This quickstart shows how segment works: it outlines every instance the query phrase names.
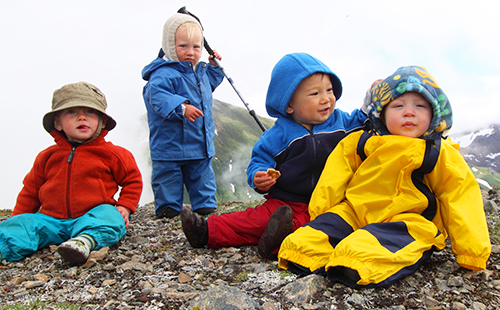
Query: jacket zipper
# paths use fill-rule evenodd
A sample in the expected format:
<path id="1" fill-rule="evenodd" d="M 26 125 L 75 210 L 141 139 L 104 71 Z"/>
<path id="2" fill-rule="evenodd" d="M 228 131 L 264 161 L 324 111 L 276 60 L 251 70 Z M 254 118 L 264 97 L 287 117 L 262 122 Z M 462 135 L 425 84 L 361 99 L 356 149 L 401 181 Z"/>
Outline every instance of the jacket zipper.
<path id="1" fill-rule="evenodd" d="M 68 169 L 67 180 L 67 184 L 66 201 L 68 218 L 72 218 L 71 214 L 70 201 L 70 185 L 72 162 L 73 158 L 75 154 L 76 147 L 73 147 L 68 156 L 66 161 L 68 162 Z"/>
<path id="2" fill-rule="evenodd" d="M 315 183 L 316 176 L 315 176 L 317 160 L 317 151 L 315 134 L 310 129 L 310 134 L 312 138 L 313 150 L 313 175 L 310 180 L 311 184 L 311 189 L 315 190 L 314 189 L 316 184 Z"/>

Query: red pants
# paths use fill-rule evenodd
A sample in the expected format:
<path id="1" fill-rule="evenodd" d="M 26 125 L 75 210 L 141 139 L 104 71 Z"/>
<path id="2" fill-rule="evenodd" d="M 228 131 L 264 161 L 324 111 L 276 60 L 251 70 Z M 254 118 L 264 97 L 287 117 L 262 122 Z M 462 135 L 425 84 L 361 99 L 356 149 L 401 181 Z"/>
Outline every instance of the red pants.
<path id="1" fill-rule="evenodd" d="M 207 223 L 209 236 L 207 246 L 213 249 L 217 249 L 224 247 L 251 245 L 257 245 L 263 233 L 271 216 L 276 209 L 283 205 L 289 205 L 293 211 L 293 229 L 294 231 L 304 224 L 310 221 L 310 217 L 308 211 L 308 205 L 303 203 L 290 202 L 277 199 L 269 195 L 265 195 L 266 200 L 262 205 L 239 212 L 227 213 L 220 215 L 213 215 L 207 218 Z"/>

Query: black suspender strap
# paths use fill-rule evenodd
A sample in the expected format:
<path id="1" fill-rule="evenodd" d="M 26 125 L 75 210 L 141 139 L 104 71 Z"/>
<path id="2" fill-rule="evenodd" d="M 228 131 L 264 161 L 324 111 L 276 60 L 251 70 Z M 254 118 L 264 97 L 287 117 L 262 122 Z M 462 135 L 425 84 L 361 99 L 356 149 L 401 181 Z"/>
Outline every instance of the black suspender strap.
<path id="1" fill-rule="evenodd" d="M 441 139 L 431 140 L 429 138 L 426 142 L 426 149 L 424 154 L 424 158 L 421 167 L 413 171 L 411 177 L 413 182 L 417 189 L 425 195 L 428 200 L 428 207 L 422 213 L 423 217 L 430 221 L 435 217 L 437 210 L 437 204 L 435 196 L 432 192 L 424 183 L 424 175 L 430 173 L 434 168 L 436 164 L 439 157 L 441 145 Z"/>
<path id="2" fill-rule="evenodd" d="M 357 153 L 360 157 L 363 162 L 366 158 L 367 157 L 364 151 L 364 148 L 367 141 L 373 134 L 367 131 L 364 131 L 360 138 L 358 142 L 357 149 Z"/>

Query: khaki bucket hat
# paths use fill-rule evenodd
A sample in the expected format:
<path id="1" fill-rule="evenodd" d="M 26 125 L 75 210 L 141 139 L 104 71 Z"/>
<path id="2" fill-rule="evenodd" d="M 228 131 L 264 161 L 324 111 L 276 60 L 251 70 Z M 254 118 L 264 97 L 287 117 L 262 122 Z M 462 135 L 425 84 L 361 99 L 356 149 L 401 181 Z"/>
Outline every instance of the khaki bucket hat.
<path id="1" fill-rule="evenodd" d="M 79 83 L 68 84 L 54 91 L 52 102 L 52 111 L 44 115 L 43 120 L 43 126 L 47 132 L 51 132 L 54 128 L 54 114 L 59 111 L 69 108 L 76 107 L 87 107 L 92 108 L 102 113 L 108 117 L 108 120 L 103 130 L 111 131 L 116 125 L 116 121 L 105 112 L 107 105 L 106 99 L 103 93 L 96 87 L 90 83 L 82 82 L 77 82 Z"/>

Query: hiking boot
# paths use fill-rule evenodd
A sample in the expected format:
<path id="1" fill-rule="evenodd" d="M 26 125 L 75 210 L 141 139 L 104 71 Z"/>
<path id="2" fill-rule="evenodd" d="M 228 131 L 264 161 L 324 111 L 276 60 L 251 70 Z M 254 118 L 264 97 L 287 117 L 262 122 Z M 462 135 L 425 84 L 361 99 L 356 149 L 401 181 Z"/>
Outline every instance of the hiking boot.
<path id="1" fill-rule="evenodd" d="M 204 208 L 200 208 L 193 211 L 197 213 L 200 215 L 207 215 L 212 213 L 217 209 L 213 208 L 206 207 Z"/>
<path id="2" fill-rule="evenodd" d="M 188 241 L 193 248 L 200 248 L 206 245 L 208 241 L 208 229 L 207 224 L 205 219 L 199 215 L 194 213 L 188 208 L 183 208 L 181 215 L 182 228 L 185 235 Z"/>
<path id="3" fill-rule="evenodd" d="M 58 246 L 57 251 L 64 261 L 74 264 L 81 264 L 86 262 L 89 255 L 92 250 L 95 246 L 95 242 L 91 236 L 79 236 L 68 240 L 64 242 Z"/>
<path id="4" fill-rule="evenodd" d="M 259 255 L 263 258 L 268 258 L 271 253 L 280 246 L 285 237 L 290 234 L 293 230 L 293 211 L 289 206 L 283 205 L 274 211 L 268 222 L 265 230 L 259 241 L 258 246 L 258 251 Z"/>
<path id="5" fill-rule="evenodd" d="M 180 213 L 181 212 L 169 207 L 165 207 L 165 208 L 157 212 L 156 217 L 157 219 L 164 218 L 173 218 L 179 215 Z"/>

